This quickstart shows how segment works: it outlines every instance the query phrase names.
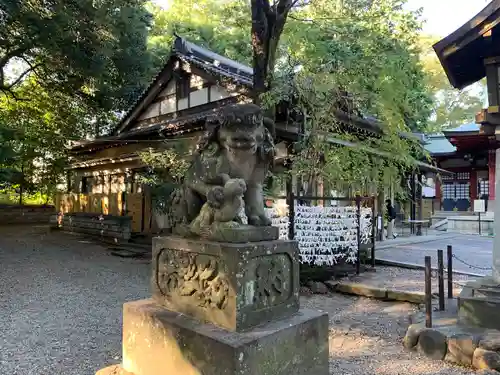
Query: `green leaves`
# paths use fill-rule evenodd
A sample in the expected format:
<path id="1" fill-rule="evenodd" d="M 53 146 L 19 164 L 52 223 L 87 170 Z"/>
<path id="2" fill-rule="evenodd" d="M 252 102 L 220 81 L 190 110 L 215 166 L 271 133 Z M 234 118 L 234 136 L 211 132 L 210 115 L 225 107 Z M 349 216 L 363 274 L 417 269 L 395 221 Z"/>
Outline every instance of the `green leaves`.
<path id="1" fill-rule="evenodd" d="M 425 80 L 425 75 L 419 60 L 419 52 L 417 44 L 419 27 L 418 14 L 402 10 L 403 1 L 393 0 L 363 1 L 346 0 L 342 1 L 326 1 L 318 0 L 305 9 L 295 10 L 288 23 L 284 42 L 287 57 L 283 58 L 272 92 L 266 96 L 267 103 L 274 104 L 280 100 L 293 98 L 298 110 L 307 114 L 305 143 L 300 154 L 295 157 L 295 173 L 308 177 L 320 177 L 330 186 L 342 189 L 347 185 L 361 189 L 371 185 L 382 186 L 390 180 L 394 181 L 414 167 L 414 158 L 418 149 L 412 142 L 401 138 L 401 132 L 421 131 L 425 129 L 431 108 L 431 98 Z M 338 109 L 357 116 L 378 118 L 384 133 L 380 138 L 356 136 L 344 128 L 334 115 Z M 334 146 L 328 140 L 357 144 L 357 147 Z M 298 65 L 302 69 L 297 73 L 293 71 Z"/>
<path id="2" fill-rule="evenodd" d="M 106 110 L 125 110 L 135 97 L 136 91 L 142 87 L 148 79 L 150 60 L 146 44 L 150 16 L 143 6 L 146 1 L 140 0 L 103 0 L 98 2 L 90 0 L 3 0 L 0 5 L 0 91 L 11 97 L 19 97 L 15 89 L 28 75 L 36 76 L 39 84 L 50 90 L 82 97 L 90 104 Z M 19 73 L 8 78 L 9 68 L 13 63 L 22 68 Z"/>
<path id="3" fill-rule="evenodd" d="M 153 73 L 151 55 L 147 47 L 148 31 L 152 17 L 145 7 L 146 0 L 0 0 L 0 132 L 9 132 L 4 136 L 8 141 L 0 145 L 0 166 L 4 172 L 0 177 L 5 181 L 24 180 L 23 185 L 34 184 L 45 193 L 49 193 L 64 182 L 64 169 L 68 164 L 67 150 L 72 140 L 80 140 L 90 135 L 97 136 L 107 133 L 116 120 L 117 114 L 127 109 L 149 82 Z M 23 177 L 14 179 L 15 173 Z"/>
<path id="4" fill-rule="evenodd" d="M 444 129 L 457 127 L 466 123 L 470 123 L 475 121 L 475 114 L 481 110 L 483 106 L 486 89 L 486 85 L 484 80 L 470 87 L 460 91 L 455 89 L 451 86 L 445 73 L 432 47 L 440 38 L 430 36 L 426 35 L 422 35 L 419 42 L 422 46 L 422 51 L 421 60 L 426 73 L 426 82 L 428 87 L 432 94 L 433 103 L 432 108 L 432 113 L 429 123 L 429 132 L 440 132 Z"/>
<path id="5" fill-rule="evenodd" d="M 245 0 L 227 1 L 201 0 L 170 0 L 168 10 L 164 10 L 151 4 L 148 9 L 155 15 L 149 38 L 149 45 L 155 56 L 155 67 L 160 70 L 165 63 L 165 59 L 171 49 L 174 32 L 189 40 L 213 51 L 250 66 L 252 61 L 252 54 L 250 33 L 251 23 L 250 6 Z"/>
<path id="6" fill-rule="evenodd" d="M 426 129 L 432 102 L 425 75 L 420 61 L 419 38 L 419 13 L 404 10 L 405 0 L 315 0 L 307 6 L 297 7 L 291 10 L 278 47 L 271 91 L 262 96 L 263 104 L 271 106 L 281 100 L 292 102 L 297 112 L 307 113 L 306 136 L 300 152 L 294 159 L 295 173 L 307 177 L 320 177 L 332 185 L 352 184 L 363 186 L 396 180 L 411 167 L 418 147 L 400 137 L 401 132 L 421 131 Z M 250 2 L 244 0 L 226 1 L 202 0 L 171 0 L 169 10 L 152 9 L 155 19 L 149 44 L 158 54 L 170 47 L 173 32 L 238 61 L 252 65 Z M 334 114 L 339 109 L 354 115 L 376 117 L 384 127 L 384 135 L 379 139 L 351 135 L 338 122 Z M 338 147 L 326 142 L 327 137 L 361 144 L 359 148 Z M 368 147 L 394 157 L 384 158 L 367 151 Z"/>

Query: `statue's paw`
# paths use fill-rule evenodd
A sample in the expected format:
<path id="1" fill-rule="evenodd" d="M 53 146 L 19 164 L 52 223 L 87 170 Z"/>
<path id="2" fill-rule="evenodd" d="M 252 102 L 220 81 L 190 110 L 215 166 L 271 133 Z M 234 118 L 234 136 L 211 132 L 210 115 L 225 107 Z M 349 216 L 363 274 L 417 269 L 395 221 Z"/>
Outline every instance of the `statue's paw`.
<path id="1" fill-rule="evenodd" d="M 270 220 L 266 215 L 262 215 L 261 217 L 260 215 L 260 219 L 262 223 L 262 226 L 271 226 L 272 224 L 271 218 Z"/>
<path id="2" fill-rule="evenodd" d="M 271 220 L 266 216 L 262 216 L 254 215 L 248 217 L 248 223 L 249 225 L 258 226 L 269 226 L 272 224 Z"/>

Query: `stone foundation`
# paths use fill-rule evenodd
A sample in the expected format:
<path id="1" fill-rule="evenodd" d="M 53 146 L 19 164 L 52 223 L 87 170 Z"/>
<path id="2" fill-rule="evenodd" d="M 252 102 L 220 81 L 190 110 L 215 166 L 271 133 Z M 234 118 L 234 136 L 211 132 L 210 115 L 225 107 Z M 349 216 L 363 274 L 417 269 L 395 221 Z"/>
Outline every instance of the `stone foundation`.
<path id="1" fill-rule="evenodd" d="M 35 205 L 0 205 L 0 225 L 10 225 L 33 224 L 46 224 L 49 222 L 51 215 L 55 215 L 55 209 L 53 206 Z"/>
<path id="2" fill-rule="evenodd" d="M 469 234 L 479 234 L 479 226 L 481 226 L 481 233 L 484 235 L 489 235 L 494 233 L 494 220 L 492 216 L 488 214 L 481 214 L 481 219 L 479 222 L 479 218 L 477 215 L 473 216 L 452 216 L 448 217 L 447 230 L 449 232 L 455 232 Z"/>
<path id="3" fill-rule="evenodd" d="M 500 371 L 500 331 L 464 325 L 456 318 L 456 312 L 433 312 L 433 328 L 425 328 L 425 314 L 418 314 L 413 317 L 414 324 L 410 325 L 406 333 L 403 343 L 406 348 L 412 350 L 417 350 L 424 355 L 435 360 L 439 360 L 483 370 Z"/>
<path id="4" fill-rule="evenodd" d="M 461 323 L 473 326 L 500 330 L 500 290 L 499 283 L 494 281 L 492 277 L 485 277 L 478 280 L 467 283 L 458 297 L 458 316 Z"/>
<path id="5" fill-rule="evenodd" d="M 80 233 L 92 236 L 116 239 L 117 240 L 128 241 L 131 237 L 131 217 L 125 216 L 103 215 L 95 213 L 68 213 L 63 215 L 61 229 L 65 231 L 76 233 Z"/>
<path id="6" fill-rule="evenodd" d="M 123 370 L 136 375 L 275 375 L 328 375 L 328 315 L 304 309 L 290 317 L 279 319 L 255 328 L 249 332 L 230 332 L 209 324 L 203 324 L 183 315 L 166 310 L 150 299 L 124 304 L 123 331 Z"/>

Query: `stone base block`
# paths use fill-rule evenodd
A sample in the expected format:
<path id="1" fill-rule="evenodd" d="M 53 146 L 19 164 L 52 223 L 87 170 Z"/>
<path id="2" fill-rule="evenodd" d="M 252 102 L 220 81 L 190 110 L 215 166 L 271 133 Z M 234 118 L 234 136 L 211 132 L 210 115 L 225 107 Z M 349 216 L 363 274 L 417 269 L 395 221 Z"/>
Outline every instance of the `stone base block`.
<path id="1" fill-rule="evenodd" d="M 500 310 L 500 285 L 490 277 L 485 277 L 478 280 L 467 283 L 458 297 L 459 317 L 460 322 L 464 324 L 479 327 L 500 330 L 500 319 L 498 319 Z"/>
<path id="2" fill-rule="evenodd" d="M 171 236 L 153 238 L 152 296 L 157 303 L 172 311 L 184 314 L 203 322 L 208 322 L 232 331 L 240 332 L 274 319 L 294 314 L 299 308 L 299 272 L 298 245 L 296 241 L 265 241 L 241 244 L 196 240 Z"/>
<path id="3" fill-rule="evenodd" d="M 97 371 L 95 375 L 134 375 L 124 370 L 121 365 L 113 365 L 108 367 L 107 367 Z"/>
<path id="4" fill-rule="evenodd" d="M 243 333 L 231 332 L 210 324 L 202 324 L 184 315 L 170 311 L 156 304 L 152 299 L 148 299 L 124 304 L 123 335 L 123 369 L 135 375 L 172 375 L 176 374 L 189 375 L 329 375 L 328 315 L 305 309 L 289 317 L 271 322 Z"/>

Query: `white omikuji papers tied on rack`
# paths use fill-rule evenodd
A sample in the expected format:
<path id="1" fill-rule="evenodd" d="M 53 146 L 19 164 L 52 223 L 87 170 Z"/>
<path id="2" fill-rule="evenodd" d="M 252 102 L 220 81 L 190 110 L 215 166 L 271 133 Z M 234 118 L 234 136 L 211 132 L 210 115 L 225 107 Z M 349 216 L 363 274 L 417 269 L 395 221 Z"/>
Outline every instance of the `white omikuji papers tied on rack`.
<path id="1" fill-rule="evenodd" d="M 357 223 L 356 206 L 336 207 L 306 206 L 295 205 L 294 236 L 299 244 L 301 263 L 320 265 L 334 265 L 342 259 L 349 263 L 356 263 L 358 248 L 357 235 Z M 288 233 L 289 221 L 285 210 L 273 208 L 266 210 L 272 221 L 272 225 L 280 228 L 280 239 L 288 239 Z M 369 243 L 371 234 L 371 208 L 362 208 L 360 222 L 361 243 Z"/>

